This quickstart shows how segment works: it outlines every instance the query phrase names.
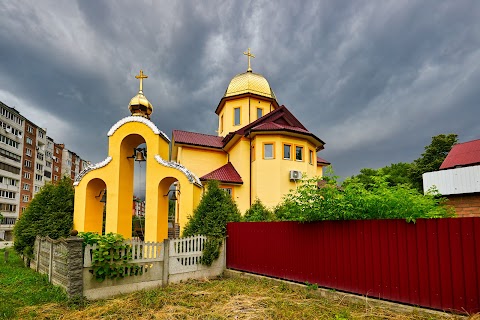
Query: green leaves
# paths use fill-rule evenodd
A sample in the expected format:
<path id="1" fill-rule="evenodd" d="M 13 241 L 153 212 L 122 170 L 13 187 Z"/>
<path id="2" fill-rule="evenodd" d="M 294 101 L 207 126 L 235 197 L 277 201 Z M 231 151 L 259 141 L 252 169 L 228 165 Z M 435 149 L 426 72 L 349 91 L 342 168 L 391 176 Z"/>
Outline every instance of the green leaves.
<path id="1" fill-rule="evenodd" d="M 30 203 L 26 210 L 22 214 L 19 220 L 14 227 L 15 249 L 18 253 L 28 255 L 32 252 L 36 235 L 44 236 L 48 236 L 53 239 L 57 239 L 63 237 L 68 237 L 73 226 L 74 192 L 71 179 L 63 177 L 56 186 L 49 183 L 45 185 Z"/>
<path id="2" fill-rule="evenodd" d="M 84 238 L 84 244 L 97 244 L 96 250 L 92 251 L 92 268 L 91 272 L 97 281 L 101 282 L 107 279 L 123 278 L 128 275 L 138 275 L 143 274 L 143 270 L 141 266 L 127 263 L 133 259 L 131 247 L 120 234 L 109 233 L 105 235 L 100 235 L 90 232 L 86 232 L 84 233 L 79 233 L 79 237 Z"/>
<path id="3" fill-rule="evenodd" d="M 391 186 L 385 176 L 372 176 L 368 188 L 358 178 L 352 178 L 340 188 L 336 184 L 334 179 L 319 187 L 318 179 L 305 180 L 296 190 L 289 193 L 285 198 L 281 206 L 276 209 L 277 217 L 280 220 L 300 221 L 305 222 L 327 220 L 350 220 L 373 219 L 405 219 L 409 222 L 413 222 L 419 218 L 435 218 L 448 217 L 454 214 L 452 209 L 444 205 L 444 199 L 433 193 L 423 195 L 413 188 L 403 184 Z"/>

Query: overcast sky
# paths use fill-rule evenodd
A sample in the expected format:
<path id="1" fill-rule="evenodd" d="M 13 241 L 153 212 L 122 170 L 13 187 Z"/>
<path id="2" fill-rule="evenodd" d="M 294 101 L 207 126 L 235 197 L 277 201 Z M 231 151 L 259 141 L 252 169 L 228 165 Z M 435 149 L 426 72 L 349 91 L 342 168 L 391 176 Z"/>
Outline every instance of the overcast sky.
<path id="1" fill-rule="evenodd" d="M 38 125 L 47 128 L 47 134 L 87 160 L 98 163 L 107 156 L 107 130 L 120 119 L 129 115 L 128 103 L 138 90 L 138 82 L 134 77 L 141 68 L 149 77 L 144 83 L 145 94 L 154 107 L 152 121 L 170 137 L 173 129 L 215 134 L 218 119 L 214 112 L 232 77 L 247 70 L 247 62 L 243 53 L 249 46 L 256 57 L 252 62 L 253 71 L 264 75 L 273 89 L 280 105 L 284 104 L 308 129 L 326 142 L 325 149 L 318 154 L 332 163 L 337 174 L 344 177 L 355 174 L 363 167 L 377 168 L 398 162 L 409 162 L 418 158 L 435 134 L 457 133 L 461 142 L 480 138 L 480 1 L 336 1 L 98 1 L 1 0 L 0 5 L 0 101 L 15 108 Z"/>

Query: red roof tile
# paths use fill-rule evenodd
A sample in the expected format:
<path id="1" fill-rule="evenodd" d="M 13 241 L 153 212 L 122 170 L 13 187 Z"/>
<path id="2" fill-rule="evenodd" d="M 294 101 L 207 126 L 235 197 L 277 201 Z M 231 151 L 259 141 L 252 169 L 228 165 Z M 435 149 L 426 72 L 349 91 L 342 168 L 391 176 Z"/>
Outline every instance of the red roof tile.
<path id="1" fill-rule="evenodd" d="M 480 164 L 480 139 L 454 145 L 440 167 L 440 169 L 448 169 L 460 166 L 469 166 L 473 165 Z"/>
<path id="2" fill-rule="evenodd" d="M 234 167 L 229 161 L 227 164 L 201 177 L 200 180 L 204 181 L 207 180 L 217 180 L 221 182 L 228 183 L 243 184 L 243 182 L 240 176 Z"/>
<path id="3" fill-rule="evenodd" d="M 317 164 L 325 164 L 330 165 L 331 163 L 322 158 L 318 157 L 317 158 Z"/>
<path id="4" fill-rule="evenodd" d="M 176 143 L 180 143 L 192 145 L 209 147 L 216 148 L 223 148 L 223 143 L 222 141 L 223 137 L 192 132 L 183 131 L 179 130 L 174 130 L 172 136 L 173 134 L 173 139 Z"/>

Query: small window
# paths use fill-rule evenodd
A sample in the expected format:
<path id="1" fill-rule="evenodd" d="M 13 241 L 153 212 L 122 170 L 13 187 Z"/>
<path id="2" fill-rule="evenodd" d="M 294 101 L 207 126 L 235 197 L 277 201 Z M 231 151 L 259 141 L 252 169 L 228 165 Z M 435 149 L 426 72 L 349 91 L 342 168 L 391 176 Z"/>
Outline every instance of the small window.
<path id="1" fill-rule="evenodd" d="M 28 195 L 24 195 L 23 198 L 23 202 L 28 202 L 29 200 L 29 196 Z"/>
<path id="2" fill-rule="evenodd" d="M 32 145 L 33 144 L 33 140 L 31 138 L 27 137 L 26 139 L 26 143 L 30 145 Z"/>
<path id="3" fill-rule="evenodd" d="M 314 154 L 312 150 L 309 150 L 309 164 L 313 165 L 313 154 Z"/>
<path id="4" fill-rule="evenodd" d="M 221 187 L 220 189 L 224 191 L 231 196 L 232 196 L 233 192 L 232 188 L 226 187 Z"/>
<path id="5" fill-rule="evenodd" d="M 28 148 L 26 148 L 25 154 L 30 157 L 32 156 L 32 150 Z"/>
<path id="6" fill-rule="evenodd" d="M 236 107 L 238 108 L 234 108 L 234 125 L 240 125 L 241 121 L 240 118 L 241 112 L 240 107 Z"/>
<path id="7" fill-rule="evenodd" d="M 272 143 L 264 143 L 263 146 L 263 158 L 266 159 L 274 159 L 274 144 Z"/>
<path id="8" fill-rule="evenodd" d="M 24 172 L 24 178 L 26 179 L 30 179 L 31 178 L 31 174 L 28 172 Z"/>
<path id="9" fill-rule="evenodd" d="M 296 146 L 295 149 L 295 156 L 297 161 L 303 161 L 303 147 L 301 146 Z"/>
<path id="10" fill-rule="evenodd" d="M 263 115 L 263 109 L 261 108 L 257 108 L 257 119 L 261 118 Z"/>
<path id="11" fill-rule="evenodd" d="M 283 159 L 287 160 L 291 160 L 291 145 L 289 144 L 283 144 Z"/>
<path id="12" fill-rule="evenodd" d="M 25 183 L 23 186 L 23 190 L 27 190 L 26 191 L 30 190 L 30 185 Z"/>

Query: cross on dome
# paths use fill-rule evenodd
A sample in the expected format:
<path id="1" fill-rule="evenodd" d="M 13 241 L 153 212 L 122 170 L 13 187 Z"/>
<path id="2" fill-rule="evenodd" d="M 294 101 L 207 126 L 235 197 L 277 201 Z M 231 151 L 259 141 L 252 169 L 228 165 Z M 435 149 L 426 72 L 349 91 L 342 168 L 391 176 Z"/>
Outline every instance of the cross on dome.
<path id="1" fill-rule="evenodd" d="M 252 72 L 251 65 L 251 58 L 255 58 L 255 57 L 251 52 L 249 47 L 248 50 L 249 51 L 242 53 L 247 56 L 248 60 L 248 67 L 247 72 Z"/>
<path id="2" fill-rule="evenodd" d="M 140 83 L 139 92 L 143 92 L 143 79 L 145 79 L 149 77 L 143 73 L 143 70 L 140 70 L 139 75 L 136 75 L 135 78 L 140 80 Z"/>

